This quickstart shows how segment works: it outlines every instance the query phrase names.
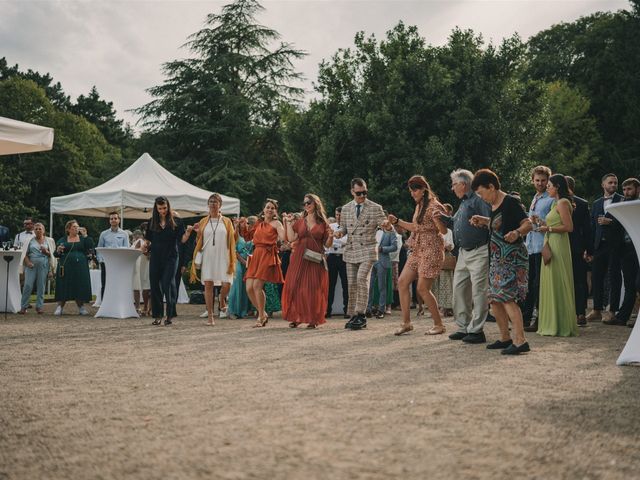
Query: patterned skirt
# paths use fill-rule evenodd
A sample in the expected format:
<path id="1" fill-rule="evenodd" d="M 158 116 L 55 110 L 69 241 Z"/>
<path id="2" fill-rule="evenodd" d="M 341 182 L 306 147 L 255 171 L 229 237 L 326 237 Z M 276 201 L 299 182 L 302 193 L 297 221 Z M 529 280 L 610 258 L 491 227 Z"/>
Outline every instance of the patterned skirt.
<path id="1" fill-rule="evenodd" d="M 494 231 L 491 235 L 490 245 L 489 290 L 489 301 L 497 303 L 519 302 L 525 300 L 528 289 L 528 253 L 525 245 L 521 242 L 513 244 L 506 242 L 500 234 Z"/>

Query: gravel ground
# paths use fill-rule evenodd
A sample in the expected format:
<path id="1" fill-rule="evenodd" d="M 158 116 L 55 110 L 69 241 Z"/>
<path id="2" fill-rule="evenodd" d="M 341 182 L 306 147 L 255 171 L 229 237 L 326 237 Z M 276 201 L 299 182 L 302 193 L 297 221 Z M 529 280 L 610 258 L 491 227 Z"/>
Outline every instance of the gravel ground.
<path id="1" fill-rule="evenodd" d="M 411 335 L 396 338 L 392 333 L 399 321 L 398 312 L 382 320 L 369 321 L 369 329 L 357 332 L 343 330 L 343 319 L 332 319 L 318 330 L 291 329 L 279 318 L 272 319 L 265 329 L 253 329 L 251 320 L 221 320 L 211 329 L 198 317 L 201 306 L 179 306 L 181 315 L 172 327 L 152 327 L 149 319 L 107 320 L 68 315 L 53 317 L 51 304 L 44 315 L 9 315 L 0 325 L 0 479 L 343 479 L 487 479 L 491 478 L 586 479 L 640 479 L 640 408 L 640 369 L 614 365 L 631 329 L 592 324 L 575 339 L 544 338 L 529 333 L 532 353 L 518 357 L 505 357 L 480 345 L 466 345 L 443 336 L 423 336 L 431 320 L 420 316 Z M 497 336 L 495 324 L 488 324 L 487 335 L 492 342 Z M 448 318 L 448 334 L 455 329 Z"/>

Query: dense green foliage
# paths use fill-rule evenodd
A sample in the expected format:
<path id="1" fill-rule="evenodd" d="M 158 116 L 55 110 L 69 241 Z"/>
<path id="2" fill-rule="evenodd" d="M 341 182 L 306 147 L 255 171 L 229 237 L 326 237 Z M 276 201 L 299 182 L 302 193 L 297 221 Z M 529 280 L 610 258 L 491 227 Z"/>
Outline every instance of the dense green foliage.
<path id="1" fill-rule="evenodd" d="M 414 173 L 425 174 L 442 200 L 455 201 L 449 190 L 449 174 L 453 168 L 495 168 L 507 189 L 531 195 L 528 172 L 536 164 L 547 164 L 555 171 L 576 176 L 579 194 L 592 199 L 600 194 L 600 175 L 614 170 L 621 179 L 640 175 L 640 2 L 632 1 L 630 10 L 598 13 L 550 27 L 525 42 L 515 35 L 497 44 L 488 44 L 474 31 L 455 29 L 444 46 L 428 45 L 415 27 L 399 23 L 381 39 L 358 32 L 352 46 L 341 49 L 321 64 L 312 101 L 303 105 L 294 62 L 305 54 L 280 40 L 277 32 L 255 21 L 262 8 L 256 0 L 237 0 L 207 17 L 204 28 L 190 36 L 185 45 L 190 56 L 164 64 L 165 82 L 149 89 L 154 100 L 138 109 L 144 129 L 137 139 L 118 117 L 112 103 L 101 98 L 95 86 L 73 101 L 49 74 L 21 70 L 0 57 L 0 115 L 56 128 L 54 151 L 0 159 L 0 221 L 15 231 L 26 213 L 47 219 L 49 197 L 76 192 L 106 181 L 146 151 L 179 176 L 203 188 L 240 197 L 245 215 L 257 211 L 266 196 L 279 198 L 284 209 L 298 208 L 305 191 L 317 192 L 331 210 L 349 199 L 349 179 L 358 175 L 368 180 L 372 198 L 399 215 L 409 215 L 412 205 L 403 183 Z"/>

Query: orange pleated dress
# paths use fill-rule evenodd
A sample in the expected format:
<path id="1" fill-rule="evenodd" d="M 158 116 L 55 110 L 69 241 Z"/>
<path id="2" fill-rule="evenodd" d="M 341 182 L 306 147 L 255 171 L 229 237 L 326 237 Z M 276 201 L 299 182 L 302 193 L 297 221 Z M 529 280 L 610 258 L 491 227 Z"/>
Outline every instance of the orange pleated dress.
<path id="1" fill-rule="evenodd" d="M 308 248 L 320 253 L 324 253 L 324 245 L 328 237 L 330 227 L 326 224 L 316 224 L 310 231 L 306 227 L 304 219 L 299 219 L 291 226 L 298 236 L 294 252 L 292 252 L 282 296 L 282 317 L 289 322 L 317 325 L 325 323 L 325 313 L 327 309 L 329 282 L 328 274 L 323 263 L 317 263 L 303 259 L 304 251 Z"/>
<path id="2" fill-rule="evenodd" d="M 254 249 L 252 254 L 249 258 L 247 269 L 244 279 L 258 279 L 272 283 L 283 283 L 284 279 L 281 268 L 281 262 L 278 253 L 277 240 L 278 242 L 278 233 L 276 228 L 265 222 L 261 222 L 256 225 L 253 236 Z"/>

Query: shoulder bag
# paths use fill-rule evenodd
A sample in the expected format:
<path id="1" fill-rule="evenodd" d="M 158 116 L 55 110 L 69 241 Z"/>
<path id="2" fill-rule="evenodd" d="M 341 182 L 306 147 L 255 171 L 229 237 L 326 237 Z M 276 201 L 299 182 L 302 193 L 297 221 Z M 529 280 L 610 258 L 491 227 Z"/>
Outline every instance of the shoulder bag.
<path id="1" fill-rule="evenodd" d="M 325 269 L 328 270 L 328 267 L 324 253 L 317 252 L 306 247 L 303 255 L 303 259 L 314 263 L 318 263 L 318 264 L 322 263 Z M 317 244 L 317 242 L 311 233 L 309 229 L 307 224 L 306 219 L 303 219 L 305 226 L 310 238 Z"/>

